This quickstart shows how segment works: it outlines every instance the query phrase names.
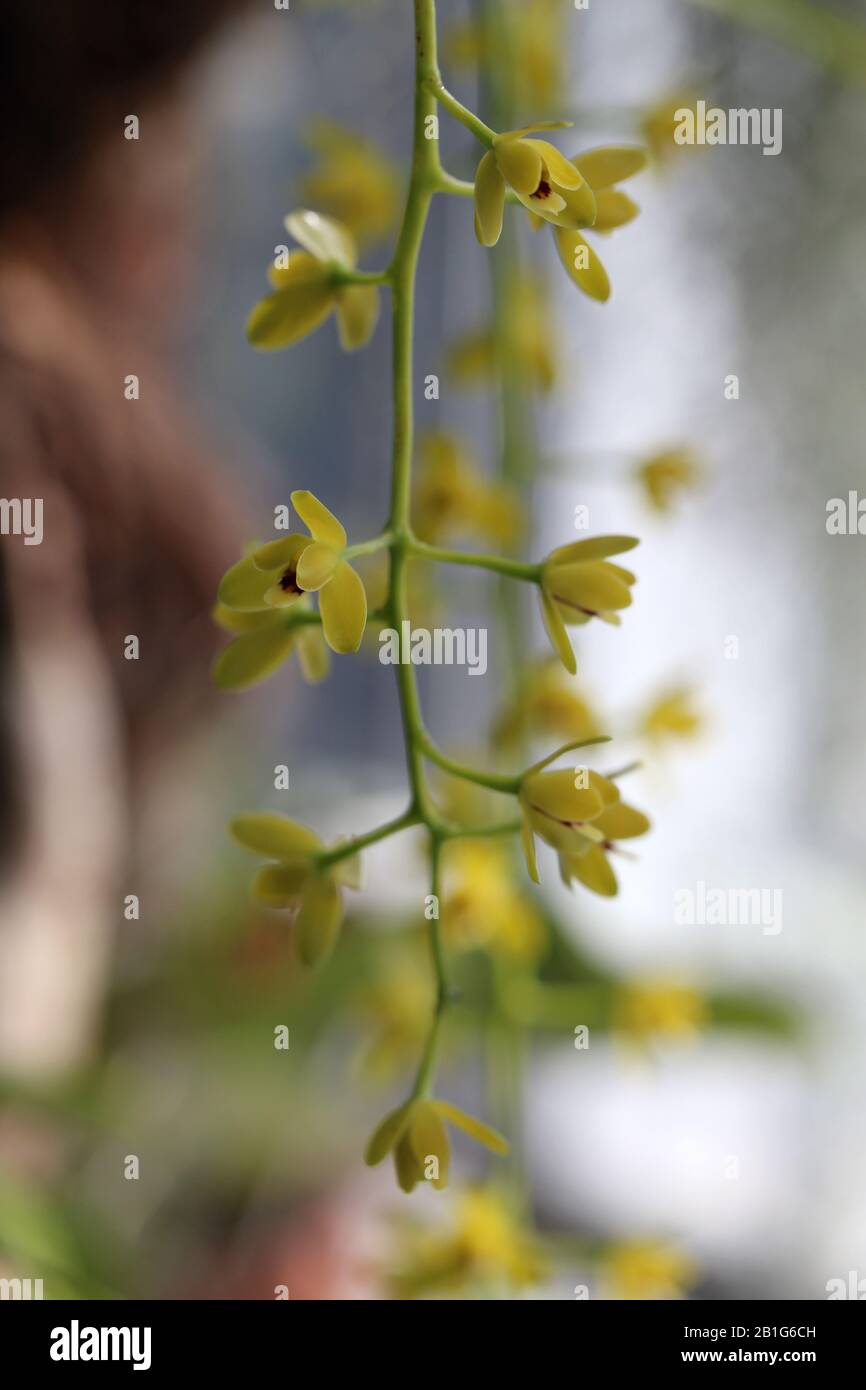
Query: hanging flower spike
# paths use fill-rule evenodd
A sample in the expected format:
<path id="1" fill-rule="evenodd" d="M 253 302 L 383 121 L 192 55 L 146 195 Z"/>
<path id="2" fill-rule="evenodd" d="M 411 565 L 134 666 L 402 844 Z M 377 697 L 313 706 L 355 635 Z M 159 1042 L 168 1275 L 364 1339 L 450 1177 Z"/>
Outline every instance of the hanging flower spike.
<path id="1" fill-rule="evenodd" d="M 358 255 L 355 241 L 348 229 L 335 220 L 309 210 L 290 213 L 285 220 L 286 229 L 304 249 L 291 254 L 286 268 L 270 267 L 268 275 L 275 290 L 253 308 L 247 323 L 247 336 L 252 346 L 264 350 L 278 350 L 292 345 L 316 329 L 332 312 L 336 312 L 340 342 L 344 350 L 351 351 L 364 346 L 372 336 L 379 314 L 378 292 L 376 286 L 347 284 L 341 272 L 355 270 Z"/>
<path id="2" fill-rule="evenodd" d="M 550 141 L 525 138 L 537 131 L 561 128 L 563 123 L 550 122 L 499 135 L 478 165 L 475 182 L 475 229 L 477 238 L 483 246 L 495 246 L 501 234 L 507 185 L 511 187 L 519 200 L 529 211 L 545 220 L 573 228 L 592 225 L 596 215 L 595 198 L 582 173 Z"/>
<path id="3" fill-rule="evenodd" d="M 363 637 L 367 616 L 367 601 L 363 581 L 343 556 L 347 541 L 346 532 L 339 520 L 309 491 L 301 490 L 291 493 L 292 503 L 310 532 L 295 562 L 294 578 L 301 592 L 318 592 L 323 632 L 328 645 L 337 653 L 357 652 Z"/>
<path id="4" fill-rule="evenodd" d="M 253 898 L 270 908 L 296 908 L 295 930 L 298 954 L 303 964 L 310 967 L 321 964 L 332 952 L 341 926 L 343 914 L 341 886 L 357 888 L 359 884 L 359 862 L 356 855 L 339 860 L 331 869 L 319 869 L 317 860 L 326 847 L 315 833 L 303 825 L 276 813 L 260 812 L 241 815 L 231 822 L 231 833 L 238 844 L 271 861 L 259 871 L 252 885 Z"/>
<path id="5" fill-rule="evenodd" d="M 596 216 L 591 225 L 595 232 L 608 233 L 634 219 L 639 213 L 639 207 L 615 185 L 639 173 L 647 164 L 646 152 L 638 147 L 611 147 L 598 148 L 577 156 L 571 162 L 580 171 L 596 202 Z M 554 234 L 559 255 L 569 276 L 584 293 L 602 302 L 610 297 L 611 285 L 603 264 L 592 247 L 576 228 L 588 224 L 575 221 L 582 205 L 574 201 L 574 194 L 566 193 L 566 210 L 559 217 L 546 219 L 555 223 Z"/>
<path id="6" fill-rule="evenodd" d="M 371 1136 L 365 1152 L 367 1166 L 375 1166 L 392 1152 L 398 1184 L 404 1192 L 410 1193 L 418 1183 L 426 1180 L 439 1190 L 446 1186 L 450 1159 L 450 1144 L 445 1121 L 461 1129 L 477 1142 L 498 1154 L 506 1154 L 509 1147 L 506 1140 L 490 1127 L 448 1102 L 423 1098 L 408 1101 L 386 1116 Z"/>
<path id="7" fill-rule="evenodd" d="M 621 536 L 603 536 L 574 542 L 553 550 L 543 566 L 540 590 L 544 624 L 553 648 L 570 674 L 576 673 L 576 660 L 565 626 L 583 625 L 596 617 L 613 625 L 619 625 L 618 611 L 630 606 L 632 601 L 630 589 L 637 579 L 632 572 L 609 562 L 606 557 L 626 552 L 640 543 L 636 538 Z"/>

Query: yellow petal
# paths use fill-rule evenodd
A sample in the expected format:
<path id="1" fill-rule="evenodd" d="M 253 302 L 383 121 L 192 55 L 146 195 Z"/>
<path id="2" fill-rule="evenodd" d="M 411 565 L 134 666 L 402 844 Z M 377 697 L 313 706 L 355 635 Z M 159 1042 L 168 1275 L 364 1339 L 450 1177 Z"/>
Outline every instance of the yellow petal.
<path id="1" fill-rule="evenodd" d="M 498 167 L 508 184 L 512 186 L 518 194 L 528 195 L 536 191 L 541 180 L 542 160 L 540 153 L 530 142 L 520 139 L 509 139 L 500 137 L 495 143 L 493 151 Z"/>
<path id="2" fill-rule="evenodd" d="M 293 862 L 299 857 L 315 855 L 323 846 L 319 836 L 305 826 L 277 813 L 257 812 L 243 814 L 233 819 L 230 825 L 232 836 L 240 845 L 268 858 Z"/>
<path id="3" fill-rule="evenodd" d="M 281 290 L 315 284 L 329 283 L 327 273 L 319 260 L 304 251 L 297 251 L 290 254 L 287 265 L 278 267 L 272 264 L 268 269 L 268 279 L 274 289 Z"/>
<path id="4" fill-rule="evenodd" d="M 293 631 L 281 622 L 256 631 L 240 636 L 219 654 L 214 664 L 212 677 L 216 686 L 224 690 L 240 690 L 256 684 L 271 675 L 283 662 L 290 653 L 295 637 Z"/>
<path id="5" fill-rule="evenodd" d="M 269 575 L 258 569 L 254 562 L 253 556 L 249 555 L 230 568 L 221 579 L 218 590 L 218 599 L 226 608 L 243 613 L 261 612 L 269 610 L 264 595 L 273 582 L 273 574 Z"/>
<path id="6" fill-rule="evenodd" d="M 425 1169 L 430 1158 L 436 1158 L 438 1166 L 438 1175 L 430 1179 L 434 1187 L 441 1189 L 446 1186 L 450 1159 L 450 1145 L 447 1132 L 442 1119 L 435 1106 L 430 1103 L 421 1102 L 417 1106 L 407 1133 L 409 1142 L 420 1167 L 422 1176 L 426 1178 Z"/>
<path id="7" fill-rule="evenodd" d="M 407 1130 L 415 1103 L 414 1101 L 408 1101 L 384 1117 L 369 1140 L 364 1155 L 364 1161 L 369 1166 L 375 1166 L 383 1160 Z"/>
<path id="8" fill-rule="evenodd" d="M 251 612 L 240 612 L 228 608 L 218 600 L 211 612 L 212 620 L 224 631 L 234 634 L 241 634 L 255 631 L 263 627 L 267 627 L 279 621 L 278 616 L 269 610 Z"/>
<path id="9" fill-rule="evenodd" d="M 549 557 L 549 562 L 554 564 L 603 559 L 612 555 L 624 553 L 636 547 L 640 543 L 637 538 L 621 535 L 591 537 L 565 545 L 554 550 Z"/>
<path id="10" fill-rule="evenodd" d="M 540 883 L 538 868 L 534 834 L 531 825 L 524 814 L 521 826 L 521 839 L 529 875 L 533 882 Z"/>
<path id="11" fill-rule="evenodd" d="M 583 237 L 575 230 L 564 228 L 556 228 L 554 233 L 560 258 L 569 276 L 580 289 L 589 296 L 604 303 L 610 297 L 611 289 L 607 274 L 599 258 Z"/>
<path id="12" fill-rule="evenodd" d="M 577 668 L 575 655 L 566 628 L 559 610 L 544 587 L 541 587 L 540 592 L 542 615 L 546 632 L 553 648 L 568 672 L 573 675 Z"/>
<path id="13" fill-rule="evenodd" d="M 494 246 L 499 240 L 502 229 L 506 188 L 504 180 L 492 151 L 488 151 L 482 158 L 477 168 L 475 182 L 475 226 L 477 239 L 483 245 L 489 247 Z"/>
<path id="14" fill-rule="evenodd" d="M 577 189 L 563 190 L 564 208 L 551 209 L 549 199 L 547 204 L 546 219 L 558 226 L 573 229 L 593 226 L 597 216 L 597 203 L 595 195 L 588 182 L 583 180 Z M 533 210 L 540 211 L 542 206 L 536 199 L 529 199 L 525 205 Z"/>
<path id="15" fill-rule="evenodd" d="M 598 846 L 593 845 L 581 856 L 569 856 L 567 861 L 569 874 L 580 881 L 585 887 L 602 896 L 615 896 L 619 890 L 615 874 L 604 851 Z"/>
<path id="16" fill-rule="evenodd" d="M 318 966 L 330 955 L 336 942 L 342 920 L 342 903 L 338 886 L 330 874 L 317 874 L 307 880 L 295 926 L 298 955 L 303 964 L 308 967 Z"/>
<path id="17" fill-rule="evenodd" d="M 297 581 L 300 588 L 310 592 L 318 591 L 331 579 L 339 562 L 339 552 L 329 545 L 314 541 L 303 552 L 297 565 Z"/>
<path id="18" fill-rule="evenodd" d="M 300 859 L 294 864 L 272 864 L 264 866 L 257 874 L 252 884 L 252 895 L 258 901 L 275 908 L 289 907 L 296 903 L 310 874 L 309 860 Z"/>
<path id="19" fill-rule="evenodd" d="M 635 175 L 645 168 L 647 163 L 647 155 L 645 150 L 639 147 L 619 146 L 606 146 L 591 150 L 574 157 L 572 161 L 595 191 L 606 189 Z"/>
<path id="20" fill-rule="evenodd" d="M 625 803 L 621 802 L 605 809 L 594 823 L 603 833 L 606 839 L 612 841 L 644 835 L 650 828 L 650 821 L 643 813 Z"/>
<path id="21" fill-rule="evenodd" d="M 308 283 L 277 291 L 259 302 L 252 311 L 246 325 L 247 338 L 253 347 L 268 351 L 279 350 L 292 345 L 316 329 L 334 308 L 334 290 L 326 279 L 320 278 Z"/>
<path id="22" fill-rule="evenodd" d="M 616 189 L 606 189 L 597 194 L 597 214 L 593 229 L 599 232 L 610 231 L 627 224 L 637 216 L 640 210 L 637 204 L 625 194 Z"/>
<path id="23" fill-rule="evenodd" d="M 509 1145 L 506 1139 L 489 1126 L 447 1101 L 438 1100 L 431 1103 L 445 1120 L 461 1129 L 477 1142 L 498 1154 L 508 1154 Z"/>
<path id="24" fill-rule="evenodd" d="M 580 822 L 594 819 L 603 809 L 604 804 L 600 792 L 590 783 L 585 787 L 575 785 L 575 772 L 571 767 L 552 771 L 545 771 L 527 776 L 523 783 L 523 794 L 530 806 L 548 816 L 567 822 Z"/>
<path id="25" fill-rule="evenodd" d="M 398 1184 L 403 1191 L 409 1194 L 423 1177 L 423 1171 L 419 1169 L 418 1161 L 408 1139 L 408 1135 L 404 1133 L 398 1141 L 393 1150 L 393 1158 Z"/>
<path id="26" fill-rule="evenodd" d="M 329 653 L 320 628 L 313 625 L 304 625 L 297 630 L 297 650 L 299 662 L 304 680 L 311 684 L 318 683 L 326 677 L 330 668 L 330 660 Z"/>
<path id="27" fill-rule="evenodd" d="M 348 563 L 342 562 L 336 568 L 331 579 L 320 592 L 319 601 L 323 632 L 328 645 L 337 653 L 350 653 L 358 650 L 365 630 L 367 614 L 366 592 L 359 576 Z"/>
<path id="28" fill-rule="evenodd" d="M 545 582 L 557 603 L 568 609 L 577 609 L 592 613 L 611 610 L 616 611 L 630 606 L 632 600 L 630 588 L 603 561 L 557 565 L 546 571 Z M 564 620 L 569 621 L 567 613 Z"/>
<path id="29" fill-rule="evenodd" d="M 347 541 L 346 532 L 339 521 L 318 498 L 308 490 L 297 490 L 292 492 L 291 499 L 293 506 L 315 539 L 338 550 L 343 550 Z"/>
<path id="30" fill-rule="evenodd" d="M 349 352 L 362 348 L 371 339 L 378 320 L 380 307 L 378 290 L 375 286 L 365 285 L 343 287 L 338 293 L 337 302 L 337 314 L 339 338 L 342 349 Z"/>
<path id="31" fill-rule="evenodd" d="M 552 143 L 542 140 L 530 139 L 522 142 L 536 150 L 550 175 L 551 182 L 562 188 L 569 190 L 579 189 L 584 181 L 584 176 Z"/>
<path id="32" fill-rule="evenodd" d="M 310 543 L 309 537 L 299 534 L 290 534 L 259 547 L 253 552 L 251 557 L 256 568 L 265 571 L 281 570 L 296 562 L 302 552 Z"/>
<path id="33" fill-rule="evenodd" d="M 348 269 L 353 269 L 357 261 L 357 248 L 353 238 L 346 227 L 335 220 L 311 210 L 298 210 L 287 215 L 285 219 L 286 229 L 311 255 L 321 262 L 333 261 Z"/>

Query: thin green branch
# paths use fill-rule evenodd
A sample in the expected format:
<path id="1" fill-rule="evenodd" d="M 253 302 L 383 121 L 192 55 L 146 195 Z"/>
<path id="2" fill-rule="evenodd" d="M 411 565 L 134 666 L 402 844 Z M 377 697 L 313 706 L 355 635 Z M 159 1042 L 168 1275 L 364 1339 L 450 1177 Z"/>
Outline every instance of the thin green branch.
<path id="1" fill-rule="evenodd" d="M 431 561 L 483 569 L 512 578 L 528 582 L 537 583 L 541 581 L 542 565 L 535 563 L 527 563 L 496 555 L 458 550 L 434 546 L 413 538 L 408 540 L 408 549 L 411 554 Z"/>
<path id="2" fill-rule="evenodd" d="M 496 137 L 496 133 L 458 100 L 443 84 L 441 77 L 437 71 L 426 78 L 425 85 L 427 89 L 435 98 L 454 118 L 474 135 L 488 149 L 492 147 Z"/>

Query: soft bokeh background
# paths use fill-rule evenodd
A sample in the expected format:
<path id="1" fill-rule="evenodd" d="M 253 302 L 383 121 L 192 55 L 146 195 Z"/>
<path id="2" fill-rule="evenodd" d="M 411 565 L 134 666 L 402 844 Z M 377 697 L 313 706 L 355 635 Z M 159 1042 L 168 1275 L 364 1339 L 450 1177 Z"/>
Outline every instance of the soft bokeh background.
<path id="1" fill-rule="evenodd" d="M 543 891 L 581 954 L 619 978 L 677 974 L 703 990 L 761 995 L 795 1021 L 781 1032 L 714 1028 L 636 1059 L 602 1037 L 580 1053 L 566 1023 L 533 1038 L 524 1074 L 526 1148 L 535 1215 L 562 1253 L 540 1296 L 570 1297 L 574 1284 L 593 1281 L 593 1242 L 664 1238 L 691 1257 L 695 1297 L 824 1298 L 828 1279 L 866 1276 L 866 1038 L 862 686 L 866 656 L 861 538 L 826 534 L 826 500 L 864 487 L 864 179 L 858 158 L 866 132 L 866 59 L 846 40 L 847 73 L 836 70 L 833 30 L 776 22 L 784 6 L 755 0 L 744 28 L 716 5 L 621 0 L 579 12 L 562 0 L 566 112 L 576 122 L 562 148 L 639 138 L 639 114 L 667 93 L 688 89 L 719 106 L 783 108 L 784 148 L 776 159 L 747 146 L 686 151 L 633 185 L 642 216 L 603 248 L 615 295 L 600 307 L 566 284 L 546 235 L 530 245 L 554 285 L 548 329 L 562 359 L 559 385 L 538 411 L 529 554 L 572 539 L 574 506 L 589 505 L 592 530 L 640 534 L 637 601 L 619 631 L 593 623 L 579 638 L 580 686 L 618 733 L 617 762 L 643 757 L 628 793 L 655 821 L 614 902 L 564 893 L 546 859 Z M 372 1088 L 353 1063 L 370 1029 L 352 994 L 378 928 L 415 911 L 426 890 L 421 849 L 402 837 L 370 853 L 359 917 L 323 981 L 298 983 L 284 929 L 246 906 L 247 860 L 224 842 L 224 819 L 242 806 L 271 804 L 334 835 L 362 829 L 402 809 L 405 790 L 394 681 L 376 661 L 338 660 L 329 682 L 311 690 L 289 672 L 226 705 L 197 762 L 173 753 L 137 825 L 142 918 L 128 923 L 116 908 L 102 984 L 90 998 L 92 1044 L 46 1068 L 10 1035 L 5 1044 L 4 1172 L 0 1233 L 10 1267 L 81 1295 L 268 1297 L 283 1282 L 295 1297 L 377 1297 L 406 1199 L 359 1163 L 364 1134 L 402 1087 Z M 389 478 L 389 339 L 384 321 L 366 353 L 343 357 L 331 325 L 287 354 L 253 354 L 241 331 L 311 156 L 305 140 L 315 115 L 360 131 L 400 164 L 409 154 L 409 6 L 387 0 L 361 5 L 250 6 L 189 81 L 198 132 L 193 292 L 168 353 L 176 388 L 209 429 L 250 534 L 269 535 L 274 506 L 308 486 L 347 521 L 352 539 L 375 532 L 386 510 Z M 441 198 L 436 204 L 422 255 L 416 377 L 444 375 L 438 403 L 416 391 L 418 426 L 460 430 L 489 465 L 495 440 L 489 401 L 449 384 L 442 369 L 448 341 L 483 321 L 489 305 L 488 255 L 473 240 L 469 203 Z M 436 735 L 456 749 L 482 740 L 508 658 L 493 637 L 490 673 L 481 681 L 460 670 L 422 672 L 422 696 Z M 674 894 L 701 881 L 714 888 L 782 890 L 783 929 L 676 925 Z M 633 474 L 638 458 L 683 442 L 701 459 L 702 484 L 664 518 L 651 513 Z M 677 683 L 693 687 L 704 722 L 699 738 L 649 751 L 630 731 L 653 696 Z M 476 1109 L 485 1105 L 477 1041 L 466 1040 L 447 1061 L 449 1092 Z M 447 588 L 453 622 L 485 622 L 492 591 L 464 572 Z M 476 153 L 443 117 L 443 155 L 453 172 L 470 178 Z M 477 100 L 472 74 L 445 66 L 447 80 L 470 105 Z M 39 1027 L 62 1027 L 63 990 L 45 983 L 52 1002 Z M 416 1210 L 436 1221 L 450 1198 L 423 1193 Z M 465 4 L 441 0 L 442 30 L 467 18 Z M 862 4 L 833 7 L 850 20 L 866 49 Z M 291 1027 L 291 1053 L 272 1050 L 277 1023 Z M 481 1177 L 478 1155 L 460 1149 L 457 1169 Z M 290 792 L 272 791 L 276 763 L 290 766 Z M 141 1180 L 123 1181 L 125 1155 L 141 1156 Z M 725 399 L 725 377 L 739 376 L 740 399 Z M 8 950 L 4 964 L 13 994 L 18 957 Z"/>

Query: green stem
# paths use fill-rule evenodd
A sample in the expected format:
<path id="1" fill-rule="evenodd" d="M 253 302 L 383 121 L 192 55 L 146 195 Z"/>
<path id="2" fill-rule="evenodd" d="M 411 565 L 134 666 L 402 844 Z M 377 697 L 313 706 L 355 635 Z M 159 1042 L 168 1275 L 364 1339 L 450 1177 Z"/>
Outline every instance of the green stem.
<path id="1" fill-rule="evenodd" d="M 468 552 L 434 546 L 413 538 L 407 545 L 411 554 L 432 561 L 483 569 L 512 578 L 534 583 L 540 582 L 543 565 L 523 562 L 505 557 L 483 553 Z"/>
<path id="2" fill-rule="evenodd" d="M 321 855 L 317 860 L 319 868 L 326 869 L 382 840 L 405 829 L 420 823 L 420 816 L 410 810 L 364 834 L 351 837 Z"/>
<path id="3" fill-rule="evenodd" d="M 485 772 L 462 764 L 442 753 L 428 735 L 422 731 L 419 742 L 420 748 L 426 757 L 451 775 L 504 794 L 517 794 L 520 787 L 520 777 L 513 777 Z"/>
<path id="4" fill-rule="evenodd" d="M 440 1044 L 442 1019 L 448 1004 L 449 990 L 438 916 L 441 899 L 441 878 L 440 871 L 441 849 L 441 838 L 437 833 L 431 836 L 431 895 L 433 899 L 432 911 L 436 914 L 430 917 L 428 924 L 428 936 L 437 989 L 432 1022 L 411 1095 L 412 1100 L 428 1096 L 434 1080 Z"/>
<path id="5" fill-rule="evenodd" d="M 364 555 L 374 553 L 392 546 L 394 538 L 390 531 L 386 530 L 379 535 L 366 541 L 357 543 L 347 547 L 343 553 L 343 558 L 349 560 Z"/>
<path id="6" fill-rule="evenodd" d="M 461 124 L 489 149 L 493 146 L 497 134 L 448 91 L 444 85 L 438 72 L 434 72 L 426 80 L 427 89 L 443 107 Z"/>

